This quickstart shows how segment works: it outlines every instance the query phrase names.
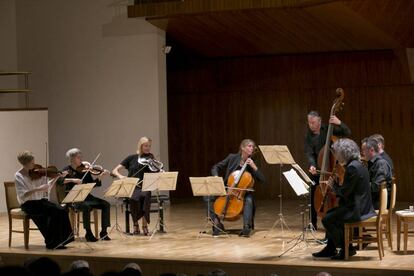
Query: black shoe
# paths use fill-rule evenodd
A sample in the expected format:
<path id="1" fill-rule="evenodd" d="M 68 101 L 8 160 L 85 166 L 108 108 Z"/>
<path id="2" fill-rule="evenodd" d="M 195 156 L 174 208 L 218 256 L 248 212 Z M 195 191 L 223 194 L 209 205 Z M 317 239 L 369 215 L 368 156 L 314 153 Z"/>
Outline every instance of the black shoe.
<path id="1" fill-rule="evenodd" d="M 110 241 L 111 239 L 108 235 L 108 233 L 106 232 L 101 232 L 100 235 L 100 239 L 106 241 Z"/>
<path id="2" fill-rule="evenodd" d="M 246 237 L 250 237 L 252 232 L 252 228 L 250 226 L 246 225 L 246 227 L 245 225 L 243 229 L 239 234 L 239 236 Z"/>
<path id="3" fill-rule="evenodd" d="M 312 256 L 316 258 L 330 258 L 336 255 L 337 254 L 337 250 L 331 247 L 325 246 L 322 250 L 316 253 L 312 253 Z"/>
<path id="4" fill-rule="evenodd" d="M 338 253 L 330 258 L 333 260 L 344 260 L 345 258 L 345 251 L 344 249 L 340 249 Z M 349 256 L 353 256 L 356 255 L 356 251 L 354 247 L 352 246 L 350 246 L 349 251 Z"/>
<path id="5" fill-rule="evenodd" d="M 214 224 L 216 225 L 212 227 L 213 233 L 212 235 L 214 236 L 218 236 L 225 231 L 224 225 L 221 223 L 216 223 L 218 224 Z"/>
<path id="6" fill-rule="evenodd" d="M 85 236 L 86 241 L 91 242 L 96 242 L 99 240 L 91 233 L 93 232 L 87 232 Z"/>

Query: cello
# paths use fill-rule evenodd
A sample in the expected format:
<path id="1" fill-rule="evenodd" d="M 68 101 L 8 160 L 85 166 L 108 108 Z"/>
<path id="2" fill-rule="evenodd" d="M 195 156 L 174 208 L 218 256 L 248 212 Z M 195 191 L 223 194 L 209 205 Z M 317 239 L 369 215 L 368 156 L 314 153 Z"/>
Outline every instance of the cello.
<path id="1" fill-rule="evenodd" d="M 334 167 L 337 167 L 337 172 L 334 173 L 338 176 L 339 183 L 343 183 L 344 169 L 342 166 L 337 166 L 337 161 L 335 158 L 331 148 L 332 143 L 336 141 L 337 137 L 333 136 L 333 129 L 334 125 L 330 122 L 328 129 L 324 147 L 320 150 L 318 158 L 318 164 L 320 168 L 320 172 L 319 185 L 316 187 L 314 197 L 314 205 L 318 216 L 323 218 L 328 210 L 338 205 L 337 202 L 336 196 L 332 189 L 332 185 L 329 185 L 330 179 L 334 171 Z M 330 113 L 330 117 L 334 116 L 343 106 L 344 92 L 342 88 L 338 88 L 336 91 L 336 97 L 333 102 Z"/>
<path id="2" fill-rule="evenodd" d="M 242 213 L 244 205 L 244 196 L 247 191 L 251 191 L 254 185 L 254 180 L 252 176 L 246 169 L 248 164 L 245 162 L 240 170 L 232 172 L 228 179 L 228 187 L 227 195 L 225 196 L 218 197 L 214 203 L 214 212 L 220 219 L 230 221 L 234 221 L 239 219 Z"/>

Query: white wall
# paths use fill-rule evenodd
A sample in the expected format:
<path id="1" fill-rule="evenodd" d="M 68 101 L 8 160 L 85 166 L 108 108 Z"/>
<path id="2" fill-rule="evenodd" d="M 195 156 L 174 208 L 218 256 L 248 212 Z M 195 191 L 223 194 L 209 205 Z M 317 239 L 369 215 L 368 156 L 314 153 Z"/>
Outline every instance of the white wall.
<path id="1" fill-rule="evenodd" d="M 27 149 L 33 152 L 36 158 L 35 162 L 39 164 L 45 165 L 47 152 L 46 148 L 48 141 L 48 110 L 39 110 L 35 111 L 0 111 L 0 124 L 1 128 L 0 135 L 0 150 L 1 154 L 0 163 L 0 212 L 6 212 L 6 207 L 3 181 L 13 181 L 15 172 L 21 167 L 17 161 L 17 154 L 22 151 Z"/>
<path id="2" fill-rule="evenodd" d="M 166 163 L 168 159 L 167 136 L 166 89 L 165 55 L 160 51 L 165 42 L 165 34 L 145 21 L 137 19 L 126 19 L 126 7 L 120 9 L 109 6 L 114 1 L 86 0 L 16 0 L 18 67 L 25 70 L 32 70 L 31 85 L 35 92 L 30 98 L 31 107 L 49 107 L 49 117 L 50 162 L 61 168 L 66 164 L 65 153 L 68 148 L 78 147 L 83 151 L 85 159 L 91 161 L 100 151 L 102 155 L 98 162 L 110 170 L 129 154 L 135 152 L 138 138 L 144 135 L 153 138 L 153 153 Z M 102 188 L 94 193 L 102 194 Z M 108 179 L 103 186 L 110 184 Z"/>

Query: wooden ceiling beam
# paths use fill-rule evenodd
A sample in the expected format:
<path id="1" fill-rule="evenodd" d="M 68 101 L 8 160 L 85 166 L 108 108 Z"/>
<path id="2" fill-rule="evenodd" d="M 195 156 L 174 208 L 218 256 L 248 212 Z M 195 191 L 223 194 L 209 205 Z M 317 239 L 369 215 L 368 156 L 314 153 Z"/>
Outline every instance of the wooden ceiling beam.
<path id="1" fill-rule="evenodd" d="M 142 17 L 150 18 L 153 17 L 165 17 L 177 15 L 207 13 L 240 10 L 275 8 L 295 8 L 306 7 L 334 2 L 338 2 L 340 0 L 256 0 L 254 1 L 248 0 L 178 0 L 174 1 L 158 2 L 129 5 L 127 8 L 129 18 Z"/>

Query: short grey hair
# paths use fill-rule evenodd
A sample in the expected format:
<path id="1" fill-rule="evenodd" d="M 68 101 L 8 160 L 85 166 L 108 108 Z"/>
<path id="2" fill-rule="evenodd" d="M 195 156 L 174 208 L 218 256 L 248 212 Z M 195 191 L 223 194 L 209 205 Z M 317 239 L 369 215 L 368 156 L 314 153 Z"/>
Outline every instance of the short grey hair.
<path id="1" fill-rule="evenodd" d="M 71 148 L 73 149 L 69 149 L 66 153 L 66 157 L 70 159 L 76 156 L 77 155 L 82 153 L 80 149 L 76 148 Z"/>
<path id="2" fill-rule="evenodd" d="M 360 158 L 360 151 L 358 145 L 352 140 L 348 138 L 342 138 L 337 141 L 333 144 L 333 148 L 340 163 L 347 163 L 351 160 Z"/>
<path id="3" fill-rule="evenodd" d="M 369 149 L 373 148 L 376 153 L 380 152 L 379 151 L 379 149 L 378 140 L 372 137 L 369 137 L 366 142 L 366 148 Z"/>
<path id="4" fill-rule="evenodd" d="M 317 117 L 321 119 L 321 117 L 317 111 L 311 111 L 306 115 L 309 117 Z"/>
<path id="5" fill-rule="evenodd" d="M 385 141 L 384 137 L 380 134 L 374 134 L 369 137 L 370 138 L 371 138 L 375 140 L 376 140 L 377 144 L 382 144 L 382 147 L 385 148 Z"/>

